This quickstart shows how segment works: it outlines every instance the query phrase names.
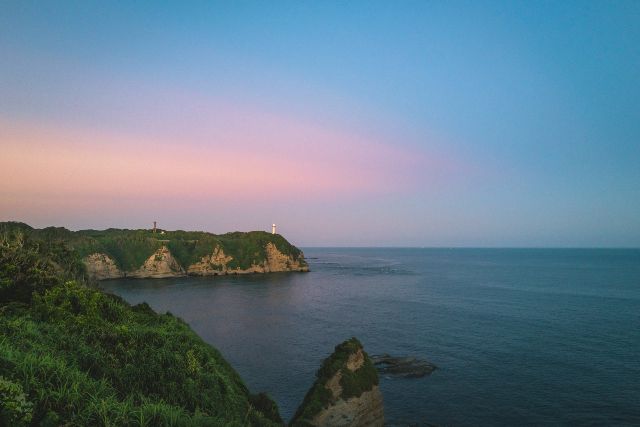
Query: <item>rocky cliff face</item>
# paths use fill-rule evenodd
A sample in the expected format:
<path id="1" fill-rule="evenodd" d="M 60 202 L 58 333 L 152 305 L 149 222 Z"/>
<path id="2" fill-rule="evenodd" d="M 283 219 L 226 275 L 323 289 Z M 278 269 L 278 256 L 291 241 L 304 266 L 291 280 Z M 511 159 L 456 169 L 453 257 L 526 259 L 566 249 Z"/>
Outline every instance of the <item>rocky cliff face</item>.
<path id="1" fill-rule="evenodd" d="M 338 399 L 336 403 L 319 413 L 309 424 L 313 426 L 332 427 L 369 427 L 384 426 L 384 418 L 382 396 L 377 385 L 371 391 L 365 392 L 359 397 L 346 400 Z"/>
<path id="2" fill-rule="evenodd" d="M 302 256 L 298 259 L 280 252 L 274 244 L 270 242 L 265 245 L 266 258 L 262 263 L 253 265 L 245 269 L 229 267 L 233 257 L 225 254 L 224 250 L 219 246 L 215 247 L 211 254 L 204 256 L 197 262 L 184 269 L 172 255 L 167 247 L 163 246 L 147 259 L 141 267 L 136 270 L 123 272 L 117 266 L 114 260 L 104 253 L 96 253 L 83 258 L 89 276 L 97 280 L 101 280 L 125 277 L 138 278 L 155 278 L 178 277 L 186 275 L 207 276 L 234 274 L 265 273 L 274 272 L 297 271 L 304 272 L 309 271 L 308 267 Z"/>
<path id="3" fill-rule="evenodd" d="M 216 246 L 211 254 L 205 256 L 198 262 L 189 266 L 187 270 L 188 274 L 192 275 L 205 276 L 222 274 L 226 274 L 228 270 L 227 265 L 233 258 L 226 255 L 220 246 Z"/>
<path id="4" fill-rule="evenodd" d="M 270 242 L 266 244 L 267 259 L 264 266 L 266 272 L 298 271 L 302 272 L 304 271 L 308 271 L 308 267 L 306 263 L 300 259 L 296 260 L 291 256 L 288 256 L 280 252 L 273 243 Z"/>
<path id="5" fill-rule="evenodd" d="M 353 338 L 336 347 L 335 352 L 323 362 L 323 365 L 317 373 L 317 379 L 302 403 L 290 424 L 295 427 L 308 426 L 337 427 L 382 427 L 384 423 L 384 413 L 382 395 L 379 389 L 377 373 L 371 361 L 357 339 Z"/>
<path id="6" fill-rule="evenodd" d="M 305 262 L 300 259 L 296 260 L 292 256 L 286 255 L 279 251 L 273 243 L 270 242 L 265 245 L 266 257 L 264 262 L 260 264 L 253 264 L 248 269 L 230 268 L 229 264 L 234 258 L 226 255 L 221 247 L 215 247 L 212 253 L 203 257 L 200 261 L 189 266 L 187 270 L 188 274 L 202 276 L 233 274 L 266 273 L 271 272 L 300 271 L 308 271 L 308 267 Z"/>
<path id="7" fill-rule="evenodd" d="M 139 269 L 127 275 L 128 277 L 141 278 L 155 278 L 178 277 L 185 275 L 185 271 L 174 258 L 166 246 L 163 246 L 149 257 Z"/>
<path id="8" fill-rule="evenodd" d="M 118 268 L 114 260 L 105 254 L 99 253 L 95 253 L 88 256 L 83 260 L 89 276 L 97 280 L 114 279 L 124 277 L 124 273 Z"/>

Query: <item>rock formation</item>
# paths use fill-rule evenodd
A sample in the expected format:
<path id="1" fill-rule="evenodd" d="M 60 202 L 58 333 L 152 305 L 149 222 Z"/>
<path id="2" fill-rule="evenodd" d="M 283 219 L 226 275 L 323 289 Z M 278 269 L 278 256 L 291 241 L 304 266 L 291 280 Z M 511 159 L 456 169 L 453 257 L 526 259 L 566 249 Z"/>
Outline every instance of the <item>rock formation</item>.
<path id="1" fill-rule="evenodd" d="M 385 376 L 391 376 L 407 378 L 420 378 L 429 375 L 435 370 L 437 369 L 437 366 L 425 360 L 414 358 L 416 357 L 394 357 L 387 354 L 381 355 L 372 355 L 371 359 L 374 364 L 380 373 Z"/>
<path id="2" fill-rule="evenodd" d="M 216 246 L 211 255 L 206 255 L 198 262 L 189 266 L 187 269 L 188 274 L 192 275 L 205 276 L 222 274 L 226 274 L 228 270 L 226 265 L 234 258 L 226 255 L 220 246 Z"/>
<path id="3" fill-rule="evenodd" d="M 97 280 L 101 280 L 125 277 L 136 278 L 155 278 L 178 277 L 186 275 L 203 276 L 279 272 L 294 271 L 305 272 L 309 270 L 303 256 L 295 258 L 291 255 L 287 255 L 279 251 L 273 243 L 269 242 L 264 246 L 266 257 L 262 263 L 255 263 L 245 269 L 231 266 L 234 258 L 226 254 L 219 245 L 214 248 L 211 254 L 206 255 L 197 262 L 184 269 L 172 255 L 169 249 L 164 245 L 147 259 L 142 266 L 135 270 L 124 272 L 119 269 L 113 259 L 104 253 L 95 253 L 83 258 L 89 276 Z"/>
<path id="4" fill-rule="evenodd" d="M 296 259 L 292 256 L 286 255 L 279 251 L 273 243 L 270 242 L 265 245 L 266 258 L 261 264 L 253 264 L 249 267 L 245 269 L 237 268 L 231 268 L 229 265 L 233 257 L 226 255 L 220 246 L 216 246 L 211 254 L 203 256 L 200 261 L 187 267 L 187 273 L 190 275 L 205 276 L 231 274 L 243 274 L 294 271 L 308 271 L 308 267 L 302 259 Z"/>
<path id="5" fill-rule="evenodd" d="M 102 253 L 93 253 L 85 258 L 83 261 L 89 276 L 97 280 L 114 279 L 124 277 L 124 273 L 120 270 L 113 259 L 107 255 Z"/>
<path id="6" fill-rule="evenodd" d="M 356 337 L 337 345 L 333 354 L 326 359 L 316 375 L 317 379 L 305 397 L 290 424 L 292 427 L 311 426 L 334 427 L 375 427 L 384 425 L 384 416 L 382 396 L 378 386 L 378 376 L 371 360 Z"/>
<path id="7" fill-rule="evenodd" d="M 264 268 L 265 272 L 278 272 L 295 270 L 293 271 L 308 271 L 306 264 L 301 264 L 299 260 L 294 260 L 292 256 L 288 256 L 280 252 L 273 243 L 269 242 L 266 246 L 267 259 L 264 264 Z"/>
<path id="8" fill-rule="evenodd" d="M 178 277 L 185 275 L 185 271 L 174 258 L 166 246 L 163 246 L 149 257 L 139 269 L 127 275 L 127 276 L 137 278 L 155 278 Z"/>

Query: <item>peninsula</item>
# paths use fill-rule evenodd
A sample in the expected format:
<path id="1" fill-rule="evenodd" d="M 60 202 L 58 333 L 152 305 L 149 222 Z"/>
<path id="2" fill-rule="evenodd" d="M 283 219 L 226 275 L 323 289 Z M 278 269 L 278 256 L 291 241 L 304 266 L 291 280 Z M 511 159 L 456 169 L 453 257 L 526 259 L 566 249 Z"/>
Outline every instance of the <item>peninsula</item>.
<path id="1" fill-rule="evenodd" d="M 261 231 L 233 232 L 219 235 L 198 231 L 170 231 L 158 229 L 119 229 L 71 231 L 61 227 L 51 227 L 35 229 L 26 224 L 18 222 L 0 222 L 0 233 L 20 231 L 33 240 L 49 245 L 64 245 L 73 251 L 85 266 L 88 277 L 97 280 L 124 278 L 155 278 L 176 277 L 188 275 L 205 276 L 296 271 L 305 272 L 309 270 L 302 251 L 291 244 L 282 236 Z"/>

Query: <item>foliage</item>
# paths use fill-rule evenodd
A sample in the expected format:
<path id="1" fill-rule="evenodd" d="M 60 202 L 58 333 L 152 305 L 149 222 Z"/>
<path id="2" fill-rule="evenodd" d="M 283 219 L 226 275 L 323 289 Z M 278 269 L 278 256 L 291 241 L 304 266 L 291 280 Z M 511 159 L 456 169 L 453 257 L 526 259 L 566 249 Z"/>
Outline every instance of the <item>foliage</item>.
<path id="1" fill-rule="evenodd" d="M 0 425 L 8 425 L 19 426 L 28 425 L 32 418 L 33 403 L 27 401 L 21 385 L 8 380 L 0 375 Z"/>
<path id="2" fill-rule="evenodd" d="M 299 427 L 309 425 L 309 420 L 331 404 L 334 398 L 332 392 L 325 386 L 330 379 L 340 371 L 341 374 L 340 384 L 343 390 L 340 398 L 345 399 L 353 397 L 359 397 L 363 392 L 371 390 L 378 382 L 377 372 L 372 362 L 357 339 L 354 337 L 336 346 L 333 353 L 323 361 L 321 368 L 316 372 L 316 380 L 294 415 L 291 425 Z M 350 356 L 362 350 L 364 357 L 364 364 L 353 372 L 347 368 L 347 362 Z"/>
<path id="3" fill-rule="evenodd" d="M 147 426 L 163 425 L 188 426 L 196 425 L 269 426 L 282 425 L 276 406 L 265 398 L 253 398 L 239 376 L 214 348 L 205 343 L 181 320 L 169 314 L 158 315 L 146 304 L 131 306 L 120 298 L 103 292 L 75 280 L 66 280 L 45 265 L 56 256 L 23 243 L 8 241 L 12 256 L 1 257 L 0 272 L 18 272 L 22 279 L 5 288 L 4 298 L 0 304 L 0 397 L 2 404 L 0 424 L 18 425 L 22 422 L 37 425 L 124 425 Z M 31 290 L 30 298 L 25 299 L 22 287 Z"/>
<path id="4" fill-rule="evenodd" d="M 42 255 L 41 247 L 27 238 L 19 231 L 13 234 L 5 234 L 0 236 L 0 303 L 6 303 L 11 301 L 29 303 L 34 292 L 42 292 L 59 282 L 58 273 L 51 257 Z"/>
<path id="5" fill-rule="evenodd" d="M 366 355 L 362 366 L 358 369 L 354 371 L 347 369 L 342 369 L 342 374 L 340 382 L 342 389 L 342 398 L 347 399 L 353 397 L 357 397 L 361 396 L 363 392 L 371 390 L 374 385 L 378 385 L 378 377 L 377 372 L 373 363 Z"/>
<path id="6" fill-rule="evenodd" d="M 276 403 L 265 393 L 258 393 L 260 394 L 250 395 L 250 402 L 253 407 L 266 418 L 280 425 L 284 425 L 284 422 L 280 416 Z"/>

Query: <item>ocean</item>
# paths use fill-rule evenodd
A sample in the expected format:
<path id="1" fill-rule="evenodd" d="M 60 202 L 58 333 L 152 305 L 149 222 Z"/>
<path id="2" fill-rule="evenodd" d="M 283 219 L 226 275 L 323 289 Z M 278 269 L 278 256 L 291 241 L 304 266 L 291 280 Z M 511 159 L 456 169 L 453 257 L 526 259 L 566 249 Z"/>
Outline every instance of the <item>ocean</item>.
<path id="1" fill-rule="evenodd" d="M 158 313 L 168 311 L 184 319 L 206 341 L 218 348 L 254 392 L 267 391 L 277 403 L 284 419 L 290 419 L 312 383 L 322 360 L 342 341 L 356 335 L 369 354 L 387 353 L 396 356 L 415 356 L 439 366 L 431 376 L 410 379 L 381 377 L 386 419 L 390 425 L 438 425 L 449 426 L 504 425 L 640 425 L 640 249 L 448 249 L 388 248 L 305 248 L 311 272 L 150 280 L 118 280 L 102 282 L 101 286 L 135 304 L 146 300 Z"/>

